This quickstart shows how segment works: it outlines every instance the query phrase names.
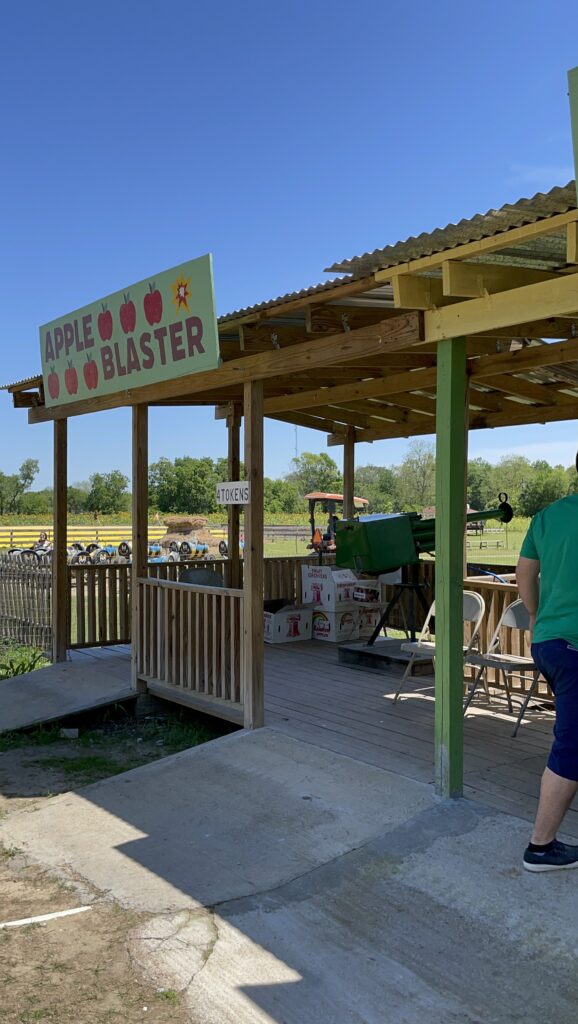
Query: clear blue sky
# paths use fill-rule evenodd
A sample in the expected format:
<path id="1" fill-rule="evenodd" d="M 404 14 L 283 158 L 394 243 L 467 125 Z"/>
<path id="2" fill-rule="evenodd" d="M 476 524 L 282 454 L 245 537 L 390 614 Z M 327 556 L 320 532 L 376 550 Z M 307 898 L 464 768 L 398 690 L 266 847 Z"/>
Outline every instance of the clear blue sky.
<path id="1" fill-rule="evenodd" d="M 3 6 L 1 80 L 2 110 L 0 258 L 2 379 L 6 383 L 39 370 L 38 325 L 140 279 L 208 251 L 213 251 L 219 314 L 323 280 L 323 268 L 332 262 L 566 182 L 573 174 L 565 72 L 578 63 L 578 6 L 561 0 L 551 9 L 533 0 L 465 5 L 454 0 L 403 2 L 238 2 L 174 4 L 103 0 L 97 5 L 36 1 Z M 130 473 L 129 420 L 125 410 L 71 420 L 70 480 L 86 479 L 92 471 L 118 467 Z M 225 428 L 209 412 L 157 410 L 152 413 L 151 459 L 182 454 L 219 456 L 226 452 Z M 513 451 L 570 463 L 578 442 L 576 423 L 472 433 L 470 451 L 493 459 Z M 1 469 L 12 472 L 27 455 L 41 458 L 41 485 L 51 482 L 51 428 L 33 426 L 0 395 Z M 266 472 L 273 477 L 285 473 L 295 449 L 294 429 L 271 423 L 266 431 Z M 359 446 L 359 463 L 401 461 L 406 441 Z M 325 450 L 325 435 L 300 429 L 298 450 Z"/>

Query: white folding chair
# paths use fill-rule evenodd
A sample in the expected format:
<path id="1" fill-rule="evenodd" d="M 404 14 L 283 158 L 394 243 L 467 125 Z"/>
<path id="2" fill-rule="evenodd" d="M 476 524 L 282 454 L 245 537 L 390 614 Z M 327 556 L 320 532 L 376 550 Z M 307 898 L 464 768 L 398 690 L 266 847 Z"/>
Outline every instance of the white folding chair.
<path id="1" fill-rule="evenodd" d="M 411 674 L 414 664 L 418 661 L 431 661 L 435 664 L 436 645 L 431 632 L 430 624 L 435 615 L 435 600 L 429 610 L 421 633 L 417 641 L 405 642 L 401 644 L 401 650 L 410 653 L 411 657 L 393 699 L 396 703 L 406 680 Z M 477 640 L 485 611 L 485 602 L 481 595 L 472 591 L 463 591 L 463 601 L 462 618 L 464 623 L 469 622 L 472 627 L 471 636 L 468 644 L 463 647 L 465 658 L 472 651 Z"/>
<path id="2" fill-rule="evenodd" d="M 530 628 L 529 614 L 520 598 L 506 607 L 497 625 L 486 652 L 470 652 L 466 657 L 466 665 L 476 666 L 479 670 L 470 685 L 464 708 L 465 715 L 486 669 L 494 669 L 503 676 L 509 712 L 513 713 L 511 694 L 511 675 L 524 675 L 532 672 L 532 682 L 521 706 L 512 734 L 515 737 L 530 700 L 536 689 L 540 672 L 532 658 L 514 654 L 501 653 L 501 632 L 504 627 L 526 631 Z"/>

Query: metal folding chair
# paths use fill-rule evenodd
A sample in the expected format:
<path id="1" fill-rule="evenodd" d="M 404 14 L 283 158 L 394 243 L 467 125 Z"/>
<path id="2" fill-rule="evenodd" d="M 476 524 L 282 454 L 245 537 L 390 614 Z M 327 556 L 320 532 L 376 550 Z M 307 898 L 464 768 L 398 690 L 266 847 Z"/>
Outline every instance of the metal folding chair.
<path id="1" fill-rule="evenodd" d="M 531 671 L 533 676 L 531 685 L 525 696 L 511 735 L 515 737 L 529 703 L 536 689 L 540 673 L 532 658 L 500 652 L 501 632 L 504 627 L 526 631 L 530 626 L 529 614 L 519 598 L 505 609 L 497 625 L 486 652 L 470 652 L 466 657 L 466 665 L 476 666 L 479 670 L 471 684 L 464 706 L 465 715 L 484 673 L 489 668 L 495 670 L 503 676 L 509 712 L 513 714 L 513 708 L 511 696 L 511 675 L 525 675 Z"/>
<path id="2" fill-rule="evenodd" d="M 435 615 L 435 600 L 431 605 L 418 640 L 402 643 L 401 650 L 411 653 L 411 657 L 393 699 L 396 703 L 406 680 L 411 674 L 415 661 L 431 661 L 435 664 L 436 643 L 432 636 L 430 624 Z M 463 591 L 463 622 L 469 622 L 472 626 L 471 636 L 468 644 L 463 647 L 465 658 L 472 651 L 477 640 L 485 611 L 485 602 L 481 595 L 472 591 Z"/>

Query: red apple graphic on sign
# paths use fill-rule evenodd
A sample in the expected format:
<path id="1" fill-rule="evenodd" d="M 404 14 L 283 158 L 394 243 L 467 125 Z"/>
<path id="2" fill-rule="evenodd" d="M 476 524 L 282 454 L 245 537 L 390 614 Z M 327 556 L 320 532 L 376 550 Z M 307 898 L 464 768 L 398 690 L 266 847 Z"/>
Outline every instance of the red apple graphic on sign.
<path id="1" fill-rule="evenodd" d="M 147 322 L 151 325 L 161 322 L 163 308 L 162 297 L 160 292 L 156 287 L 155 283 L 149 283 L 149 292 L 145 294 L 144 301 L 144 311 Z"/>
<path id="2" fill-rule="evenodd" d="M 87 361 L 83 367 L 83 373 L 86 386 L 90 390 L 96 389 L 98 385 L 98 368 L 95 360 L 91 358 L 87 354 Z"/>
<path id="3" fill-rule="evenodd" d="M 68 367 L 65 372 L 65 386 L 68 394 L 73 395 L 77 393 L 78 389 L 78 377 L 76 369 L 73 366 L 71 361 L 68 362 Z"/>
<path id="4" fill-rule="evenodd" d="M 98 317 L 98 329 L 101 340 L 106 341 L 110 340 L 112 338 L 113 328 L 113 320 L 111 312 L 107 310 L 107 308 L 103 303 L 102 310 Z"/>
<path id="5" fill-rule="evenodd" d="M 133 333 L 136 325 L 136 308 L 130 297 L 129 292 L 124 295 L 124 302 L 120 308 L 120 320 L 122 329 L 125 334 Z"/>
<path id="6" fill-rule="evenodd" d="M 54 366 L 52 366 L 51 371 L 48 377 L 48 390 L 51 398 L 55 400 L 59 397 L 60 385 L 59 378 L 55 371 Z"/>

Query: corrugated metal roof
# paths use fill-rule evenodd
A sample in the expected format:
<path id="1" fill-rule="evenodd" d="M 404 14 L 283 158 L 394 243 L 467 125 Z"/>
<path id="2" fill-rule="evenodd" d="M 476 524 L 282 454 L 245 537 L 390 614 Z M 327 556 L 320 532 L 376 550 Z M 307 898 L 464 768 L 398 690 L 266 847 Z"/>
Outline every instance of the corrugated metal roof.
<path id="1" fill-rule="evenodd" d="M 42 377 L 38 375 L 34 375 L 34 376 L 17 381 L 8 384 L 0 385 L 0 390 L 8 390 L 16 388 L 20 389 L 24 389 L 28 386 L 32 387 L 37 386 L 42 382 Z"/>
<path id="2" fill-rule="evenodd" d="M 330 291 L 352 279 L 348 276 L 332 279 L 294 292 L 288 293 L 273 299 L 267 300 L 251 306 L 244 307 L 223 315 L 218 318 L 219 325 L 226 323 L 229 320 L 250 314 L 255 313 L 280 304 L 309 296 L 313 294 Z"/>
<path id="3" fill-rule="evenodd" d="M 350 273 L 357 277 L 413 260 L 498 234 L 502 232 L 576 209 L 577 205 L 575 181 L 570 181 L 566 186 L 554 188 L 547 193 L 538 193 L 531 198 L 523 198 L 515 202 L 445 227 L 380 248 L 356 257 L 339 261 L 327 268 L 328 273 Z M 522 265 L 556 266 L 565 261 L 564 250 L 561 237 L 557 243 L 552 236 L 545 236 L 533 242 L 525 243 L 510 253 L 506 250 L 501 250 L 501 261 L 506 258 L 510 265 L 518 261 Z"/>

